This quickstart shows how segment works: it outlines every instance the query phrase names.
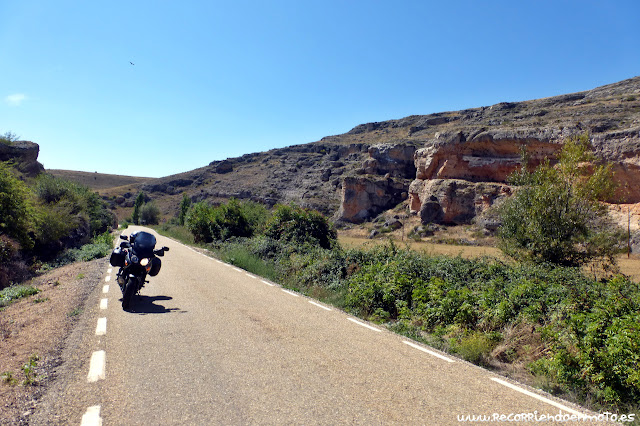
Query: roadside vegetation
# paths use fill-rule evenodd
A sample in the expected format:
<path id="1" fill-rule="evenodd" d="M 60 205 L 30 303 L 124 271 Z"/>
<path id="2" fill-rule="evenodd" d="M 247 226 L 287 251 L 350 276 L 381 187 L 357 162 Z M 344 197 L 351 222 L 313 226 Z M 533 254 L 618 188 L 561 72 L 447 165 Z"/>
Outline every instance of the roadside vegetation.
<path id="1" fill-rule="evenodd" d="M 505 227 L 500 236 L 503 249 L 510 259 L 434 256 L 389 243 L 373 247 L 345 249 L 338 244 L 335 230 L 320 213 L 291 205 L 278 205 L 271 211 L 255 203 L 232 200 L 227 204 L 212 206 L 202 202 L 191 204 L 185 196 L 177 219 L 159 229 L 181 239 L 186 238 L 211 250 L 221 259 L 298 291 L 472 362 L 519 378 L 528 377 L 529 382 L 554 394 L 569 398 L 593 408 L 626 412 L 640 408 L 640 286 L 625 276 L 615 273 L 614 257 L 619 240 L 597 200 L 608 192 L 606 164 L 595 173 L 570 172 L 562 167 L 573 162 L 582 163 L 589 156 L 589 145 L 579 138 L 568 142 L 559 164 L 553 167 L 546 163 L 534 171 L 521 170 L 514 177 L 521 187 L 500 212 Z M 585 273 L 584 264 L 606 265 L 605 278 L 597 279 Z M 553 200 L 562 200 L 564 211 L 554 211 Z M 551 252 L 545 249 L 545 242 L 557 243 Z M 543 230 L 561 230 L 550 238 Z"/>
<path id="2" fill-rule="evenodd" d="M 87 188 L 44 173 L 33 179 L 21 177 L 9 163 L 0 163 L 0 289 L 22 281 L 32 276 L 40 270 L 77 260 L 88 260 L 108 254 L 107 241 L 110 237 L 109 232 L 115 225 L 115 217 L 98 196 Z"/>

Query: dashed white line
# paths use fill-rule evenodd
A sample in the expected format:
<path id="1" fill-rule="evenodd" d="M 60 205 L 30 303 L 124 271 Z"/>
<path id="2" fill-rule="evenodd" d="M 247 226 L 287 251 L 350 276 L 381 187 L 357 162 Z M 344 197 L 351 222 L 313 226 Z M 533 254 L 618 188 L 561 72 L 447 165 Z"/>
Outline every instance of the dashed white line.
<path id="1" fill-rule="evenodd" d="M 103 293 L 105 294 L 109 292 L 109 285 L 107 284 L 108 285 L 104 285 L 103 288 Z"/>
<path id="2" fill-rule="evenodd" d="M 99 336 L 107 334 L 106 333 L 107 323 L 107 319 L 108 318 L 104 317 L 102 318 L 98 318 L 95 334 L 95 335 Z"/>
<path id="3" fill-rule="evenodd" d="M 112 273 L 112 268 L 108 268 L 107 273 L 110 274 Z"/>
<path id="4" fill-rule="evenodd" d="M 102 298 L 104 299 L 101 299 L 99 307 L 102 311 L 103 310 L 107 309 L 108 303 L 108 299 L 106 298 Z"/>
<path id="5" fill-rule="evenodd" d="M 494 381 L 512 389 L 529 396 L 556 407 L 560 409 L 571 413 L 579 417 L 584 416 L 584 413 L 574 410 L 564 405 L 554 401 L 532 392 L 526 390 L 501 379 L 497 378 L 490 378 Z"/>
<path id="6" fill-rule="evenodd" d="M 89 372 L 86 380 L 90 383 L 95 382 L 102 379 L 105 379 L 105 366 L 106 354 L 104 350 L 93 352 L 90 361 L 90 365 Z"/>
<path id="7" fill-rule="evenodd" d="M 105 282 L 110 282 L 111 278 L 110 274 L 109 276 L 106 276 L 105 278 Z"/>
<path id="8" fill-rule="evenodd" d="M 408 341 L 404 341 L 402 342 L 414 348 L 431 355 L 451 363 L 455 362 L 454 360 L 435 352 Z"/>
<path id="9" fill-rule="evenodd" d="M 265 280 L 261 280 L 261 282 L 270 286 L 274 286 L 276 285 Z"/>
<path id="10" fill-rule="evenodd" d="M 381 332 L 382 330 L 379 329 L 362 322 L 359 321 L 353 318 L 346 318 L 349 320 L 359 325 L 369 329 L 377 332 Z"/>
<path id="11" fill-rule="evenodd" d="M 239 268 L 232 266 L 232 270 L 233 269 L 238 272 L 242 272 L 244 273 L 245 271 Z"/>
<path id="12" fill-rule="evenodd" d="M 329 308 L 313 301 L 309 300 L 309 304 L 310 303 L 325 310 L 329 311 L 333 310 Z"/>
<path id="13" fill-rule="evenodd" d="M 87 407 L 87 410 L 83 416 L 81 422 L 81 426 L 98 426 L 102 425 L 102 419 L 100 416 L 100 406 L 99 405 L 95 406 Z"/>
<path id="14" fill-rule="evenodd" d="M 280 289 L 284 292 L 290 295 L 297 297 L 298 297 L 300 296 L 296 293 L 295 292 L 284 289 Z"/>

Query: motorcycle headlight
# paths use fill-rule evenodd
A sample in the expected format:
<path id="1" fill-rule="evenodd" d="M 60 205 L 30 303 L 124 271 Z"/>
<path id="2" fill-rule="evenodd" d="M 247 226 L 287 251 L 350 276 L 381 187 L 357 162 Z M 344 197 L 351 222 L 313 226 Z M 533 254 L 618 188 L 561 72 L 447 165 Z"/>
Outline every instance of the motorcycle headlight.
<path id="1" fill-rule="evenodd" d="M 143 258 L 142 260 L 141 258 L 140 264 L 143 266 L 147 266 L 149 263 L 149 259 L 147 258 Z"/>
<path id="2" fill-rule="evenodd" d="M 139 263 L 139 259 L 138 257 L 134 255 L 135 256 L 131 256 L 131 259 L 132 263 Z"/>

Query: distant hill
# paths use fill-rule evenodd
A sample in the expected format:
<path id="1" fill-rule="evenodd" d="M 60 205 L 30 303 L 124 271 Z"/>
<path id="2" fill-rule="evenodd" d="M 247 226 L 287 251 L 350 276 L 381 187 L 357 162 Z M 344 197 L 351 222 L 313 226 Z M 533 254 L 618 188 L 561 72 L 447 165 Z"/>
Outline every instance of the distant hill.
<path id="1" fill-rule="evenodd" d="M 56 177 L 63 178 L 80 184 L 88 187 L 94 190 L 98 191 L 109 188 L 121 187 L 127 185 L 133 185 L 142 184 L 154 180 L 154 178 L 138 177 L 116 175 L 110 174 L 106 174 L 77 171 L 50 169 L 46 171 Z"/>
<path id="2" fill-rule="evenodd" d="M 640 76 L 627 80 L 582 92 L 521 102 L 507 102 L 464 110 L 412 116 L 381 122 L 360 124 L 345 134 L 325 137 L 320 141 L 215 161 L 201 168 L 157 179 L 125 177 L 63 171 L 50 171 L 97 189 L 109 201 L 120 218 L 130 214 L 133 196 L 143 190 L 148 198 L 156 201 L 165 215 L 174 216 L 184 192 L 194 201 L 222 202 L 230 198 L 249 199 L 268 204 L 295 202 L 347 221 L 366 220 L 402 201 L 410 201 L 413 211 L 421 211 L 427 199 L 438 204 L 435 208 L 445 208 L 441 197 L 445 194 L 449 202 L 457 197 L 451 182 L 432 190 L 430 180 L 463 181 L 467 207 L 473 209 L 474 203 L 491 203 L 495 186 L 478 189 L 478 182 L 504 183 L 504 178 L 517 161 L 517 147 L 524 145 L 550 155 L 558 150 L 553 147 L 569 136 L 589 132 L 598 156 L 615 164 L 626 193 L 618 196 L 617 202 L 640 203 Z M 460 216 L 466 221 L 472 220 L 473 214 Z"/>

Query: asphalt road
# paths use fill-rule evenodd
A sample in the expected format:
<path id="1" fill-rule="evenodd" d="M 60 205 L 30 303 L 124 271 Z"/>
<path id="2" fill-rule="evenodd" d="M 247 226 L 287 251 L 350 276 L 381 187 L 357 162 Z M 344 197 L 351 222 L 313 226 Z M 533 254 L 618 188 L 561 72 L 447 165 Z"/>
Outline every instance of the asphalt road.
<path id="1" fill-rule="evenodd" d="M 169 245 L 160 274 L 151 278 L 138 299 L 135 313 L 121 310 L 121 292 L 115 281 L 116 267 L 109 273 L 105 265 L 105 281 L 96 288 L 81 322 L 67 346 L 56 384 L 46 396 L 31 424 L 102 424 L 106 425 L 217 424 L 364 424 L 416 424 L 435 425 L 458 424 L 463 415 L 539 416 L 587 412 L 578 407 L 508 381 L 482 369 L 406 339 L 280 287 L 231 266 L 220 263 L 174 241 L 158 236 L 158 245 Z"/>

